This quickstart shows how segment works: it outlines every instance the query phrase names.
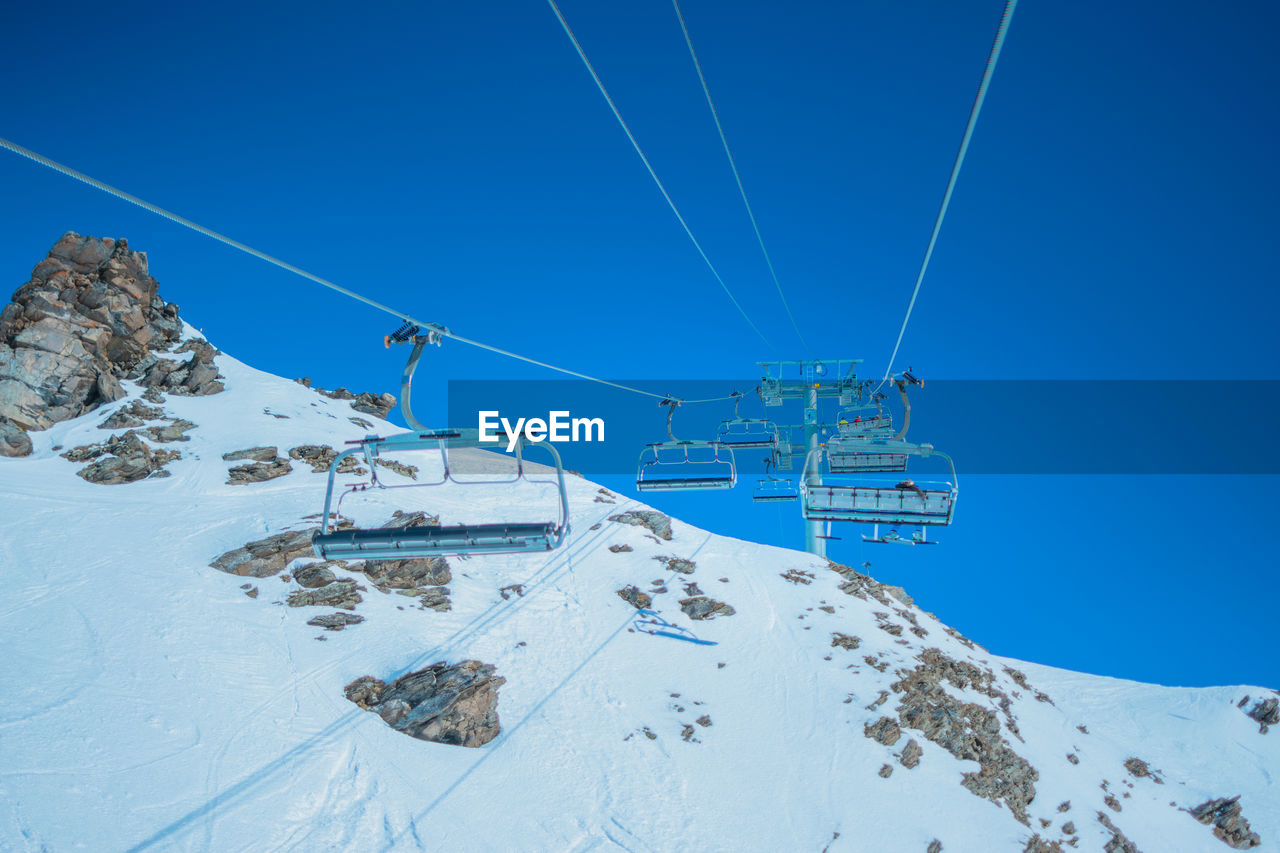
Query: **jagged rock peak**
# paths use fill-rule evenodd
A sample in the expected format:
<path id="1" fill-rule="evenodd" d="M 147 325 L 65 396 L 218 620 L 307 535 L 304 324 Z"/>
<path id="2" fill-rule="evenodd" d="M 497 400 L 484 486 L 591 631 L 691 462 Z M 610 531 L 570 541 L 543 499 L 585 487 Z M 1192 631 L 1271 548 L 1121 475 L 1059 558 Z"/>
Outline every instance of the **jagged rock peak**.
<path id="1" fill-rule="evenodd" d="M 164 359 L 155 354 L 168 350 L 184 331 L 177 306 L 160 298 L 157 281 L 149 274 L 146 254 L 129 249 L 127 240 L 84 236 L 69 231 L 59 240 L 0 314 L 0 415 L 21 429 L 43 429 L 125 396 L 119 380 L 129 379 L 176 394 L 211 394 L 223 390 L 213 358 L 219 352 L 199 339 L 188 340 L 177 352 L 191 352 L 189 359 Z"/>
<path id="2" fill-rule="evenodd" d="M 149 275 L 146 254 L 130 250 L 125 239 L 87 237 L 68 231 L 33 270 L 30 280 L 15 292 L 11 302 L 0 313 L 0 414 L 24 429 L 42 429 L 124 396 L 118 382 L 152 350 L 165 348 L 179 337 L 182 329 L 177 307 L 160 299 L 156 280 Z"/>

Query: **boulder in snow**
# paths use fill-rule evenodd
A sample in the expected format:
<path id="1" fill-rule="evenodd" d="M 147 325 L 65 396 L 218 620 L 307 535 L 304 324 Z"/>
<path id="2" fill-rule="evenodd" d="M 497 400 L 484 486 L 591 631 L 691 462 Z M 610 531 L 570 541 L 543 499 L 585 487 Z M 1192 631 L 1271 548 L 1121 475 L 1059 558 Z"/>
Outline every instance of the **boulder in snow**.
<path id="1" fill-rule="evenodd" d="M 370 676 L 364 676 L 347 685 L 344 692 L 347 698 L 362 708 L 376 713 L 393 728 L 421 740 L 467 747 L 479 747 L 493 740 L 500 732 L 500 721 L 497 713 L 498 691 L 507 679 L 495 675 L 495 666 L 474 660 L 465 660 L 456 664 L 438 662 L 422 670 L 405 675 L 389 684 Z"/>

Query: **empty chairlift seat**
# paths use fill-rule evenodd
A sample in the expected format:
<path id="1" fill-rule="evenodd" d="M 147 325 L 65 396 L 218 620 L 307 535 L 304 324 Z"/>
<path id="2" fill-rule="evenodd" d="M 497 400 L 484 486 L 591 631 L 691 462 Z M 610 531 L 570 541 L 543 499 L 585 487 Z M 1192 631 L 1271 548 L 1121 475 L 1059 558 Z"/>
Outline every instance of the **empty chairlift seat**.
<path id="1" fill-rule="evenodd" d="M 736 483 L 736 466 L 732 449 L 718 442 L 672 441 L 647 445 L 640 455 L 637 468 L 636 488 L 640 491 L 711 490 L 733 488 Z"/>
<path id="2" fill-rule="evenodd" d="M 774 421 L 766 419 L 752 419 L 737 418 L 721 422 L 715 441 L 734 449 L 776 448 L 779 443 L 779 430 Z"/>
<path id="3" fill-rule="evenodd" d="M 520 440 L 512 457 L 498 457 L 498 461 L 514 468 L 513 475 L 480 479 L 459 478 L 449 452 L 469 448 L 492 450 L 493 443 L 480 443 L 477 430 L 460 431 L 431 431 L 381 438 L 375 436 L 356 442 L 356 446 L 338 455 L 331 464 L 321 528 L 312 537 L 313 550 L 321 559 L 397 559 L 479 554 L 508 554 L 548 551 L 557 548 L 568 533 L 568 504 L 563 468 L 558 452 L 549 443 Z M 555 485 L 558 506 L 548 509 L 549 521 L 517 521 L 373 528 L 337 528 L 336 521 L 343 497 L 372 489 L 408 489 L 446 486 L 494 488 L 525 481 Z M 442 461 L 442 477 L 430 482 L 388 486 L 379 481 L 377 462 L 383 457 L 405 451 L 438 450 Z M 338 468 L 347 457 L 360 453 L 370 472 L 370 480 L 351 484 L 333 505 Z M 548 465 L 544 476 L 531 477 L 522 453 L 531 445 L 547 450 L 554 464 L 554 477 Z"/>
<path id="4" fill-rule="evenodd" d="M 793 480 L 779 478 L 767 478 L 758 481 L 752 496 L 753 501 L 758 503 L 773 502 L 796 501 L 799 496 L 799 488 Z"/>

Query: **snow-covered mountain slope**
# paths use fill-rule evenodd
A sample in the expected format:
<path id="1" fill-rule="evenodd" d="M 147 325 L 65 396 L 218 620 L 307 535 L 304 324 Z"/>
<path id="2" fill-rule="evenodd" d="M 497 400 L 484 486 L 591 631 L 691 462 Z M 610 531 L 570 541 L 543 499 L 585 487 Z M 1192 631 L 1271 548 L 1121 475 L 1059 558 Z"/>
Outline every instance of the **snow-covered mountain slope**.
<path id="1" fill-rule="evenodd" d="M 86 482 L 61 454 L 111 435 L 97 425 L 138 399 L 143 389 L 125 381 L 127 398 L 36 433 L 31 457 L 0 460 L 0 558 L 6 591 L 0 635 L 0 848 L 18 850 L 275 849 L 992 851 L 1057 850 L 1215 851 L 1229 848 L 1187 810 L 1234 795 L 1265 851 L 1280 844 L 1279 732 L 1264 734 L 1246 712 L 1276 692 L 1258 687 L 1171 689 L 1067 672 L 992 656 L 913 605 L 905 593 L 805 554 L 722 537 L 673 520 L 670 541 L 610 518 L 645 506 L 570 476 L 572 533 L 555 553 L 450 559 L 449 611 L 421 608 L 414 597 L 378 590 L 354 563 L 335 574 L 360 582 L 359 624 L 329 632 L 307 622 L 333 608 L 286 605 L 300 560 L 283 575 L 244 578 L 210 567 L 215 558 L 252 540 L 314 526 L 325 477 L 299 461 L 280 478 L 229 486 L 227 452 L 253 447 L 339 446 L 368 432 L 349 405 L 218 355 L 227 390 L 210 396 L 167 396 L 163 413 L 195 424 L 185 440 L 150 445 L 180 451 L 167 476 L 112 486 Z M 344 698 L 344 686 L 366 674 L 387 681 L 437 661 L 491 663 L 500 677 L 498 737 L 476 749 L 415 740 Z M 362 524 L 383 524 L 395 509 L 430 511 L 445 520 L 535 518 L 551 504 L 549 490 L 451 487 L 385 491 L 342 510 Z M 664 619 L 718 645 L 699 645 L 634 631 L 635 609 L 617 593 L 630 584 L 649 595 Z M 689 583 L 735 612 L 692 622 L 680 609 Z"/>

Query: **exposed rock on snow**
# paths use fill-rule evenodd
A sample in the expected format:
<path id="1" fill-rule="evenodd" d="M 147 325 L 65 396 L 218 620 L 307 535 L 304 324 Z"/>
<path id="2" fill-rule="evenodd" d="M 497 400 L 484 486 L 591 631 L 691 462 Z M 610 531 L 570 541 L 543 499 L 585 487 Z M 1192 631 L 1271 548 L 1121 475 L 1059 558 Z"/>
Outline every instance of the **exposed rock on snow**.
<path id="1" fill-rule="evenodd" d="M 312 531 L 308 529 L 282 533 L 250 542 L 243 546 L 224 553 L 209 565 L 214 568 L 230 574 L 260 578 L 278 574 L 293 560 L 312 555 L 311 539 Z"/>
<path id="2" fill-rule="evenodd" d="M 1003 801 L 1021 822 L 1029 823 L 1026 808 L 1035 798 L 1035 783 L 1039 778 L 1038 771 L 1011 749 L 1002 736 L 999 717 L 993 710 L 978 704 L 963 702 L 945 691 L 943 681 L 958 689 L 973 689 L 999 701 L 1011 733 L 1018 737 L 1017 729 L 1009 710 L 1009 698 L 993 685 L 994 675 L 968 663 L 951 659 L 933 647 L 919 655 L 920 665 L 890 687 L 895 692 L 903 695 L 897 710 L 902 727 L 919 731 L 959 759 L 977 761 L 981 766 L 979 771 L 964 774 L 962 785 L 973 793 L 996 802 Z"/>
<path id="3" fill-rule="evenodd" d="M 98 425 L 99 429 L 113 430 L 134 428 L 144 426 L 146 421 L 164 419 L 163 410 L 157 407 L 149 407 L 139 400 L 134 400 L 130 404 L 115 411 L 102 423 Z"/>
<path id="4" fill-rule="evenodd" d="M 507 679 L 493 675 L 496 667 L 473 660 L 466 660 L 455 665 L 438 662 L 422 670 L 405 675 L 389 684 L 370 676 L 364 676 L 347 685 L 344 692 L 347 698 L 362 708 L 376 713 L 393 728 L 421 740 L 467 747 L 479 747 L 492 740 L 500 733 L 500 721 L 497 713 L 498 691 Z"/>
<path id="5" fill-rule="evenodd" d="M 608 520 L 619 523 L 644 527 L 649 530 L 662 540 L 670 541 L 673 537 L 670 517 L 660 512 L 649 510 L 634 510 L 611 516 Z"/>
<path id="6" fill-rule="evenodd" d="M 226 485 L 242 485 L 266 481 L 287 475 L 292 471 L 292 466 L 286 459 L 277 459 L 267 462 L 256 462 L 230 468 Z"/>
<path id="7" fill-rule="evenodd" d="M 679 601 L 680 609 L 693 620 L 708 620 L 723 616 L 732 616 L 736 612 L 733 607 L 727 604 L 706 596 L 693 596 Z"/>
<path id="8" fill-rule="evenodd" d="M 859 648 L 861 640 L 858 636 L 844 634 L 839 632 L 832 632 L 831 646 L 851 650 Z"/>
<path id="9" fill-rule="evenodd" d="M 885 746 L 893 746 L 901 736 L 901 729 L 897 721 L 884 715 L 874 723 L 865 725 L 864 730 L 865 736 L 880 743 Z"/>
<path id="10" fill-rule="evenodd" d="M 179 419 L 165 426 L 155 426 L 147 427 L 146 431 L 154 441 L 161 443 L 190 440 L 186 433 L 197 427 L 195 423 L 185 420 Z"/>
<path id="11" fill-rule="evenodd" d="M 86 237 L 68 231 L 34 269 L 30 280 L 15 292 L 11 303 L 0 312 L 0 413 L 25 429 L 43 429 L 125 396 L 118 381 L 133 371 L 151 350 L 166 348 L 181 335 L 177 306 L 162 302 L 156 281 L 148 274 L 146 254 L 130 251 L 126 240 Z"/>
<path id="12" fill-rule="evenodd" d="M 419 511 L 408 513 L 401 510 L 396 510 L 389 521 L 382 525 L 383 528 L 398 528 L 436 526 L 440 523 L 438 516 Z"/>
<path id="13" fill-rule="evenodd" d="M 400 594 L 417 598 L 420 609 L 428 609 L 440 612 L 448 612 L 452 610 L 452 604 L 449 597 L 450 591 L 448 587 L 426 587 L 418 589 L 398 590 Z"/>
<path id="14" fill-rule="evenodd" d="M 1110 819 L 1104 812 L 1097 812 L 1097 821 L 1111 832 L 1112 836 L 1106 843 L 1103 848 L 1104 853 L 1142 853 L 1139 849 Z"/>
<path id="15" fill-rule="evenodd" d="M 1242 814 L 1238 796 L 1228 798 L 1213 799 L 1191 809 L 1190 814 L 1202 824 L 1213 826 L 1213 835 L 1232 848 L 1242 850 L 1251 848 L 1261 845 L 1261 837 L 1256 833 L 1252 832 L 1248 822 Z"/>
<path id="16" fill-rule="evenodd" d="M 441 557 L 389 560 L 368 560 L 356 568 L 364 573 L 379 590 L 385 592 L 392 590 L 415 590 L 425 587 L 442 586 L 448 584 L 452 579 L 451 567 L 445 558 Z"/>
<path id="17" fill-rule="evenodd" d="M 907 743 L 904 747 L 900 756 L 900 761 L 903 766 L 909 769 L 912 769 L 918 766 L 923 750 L 915 739 L 909 739 Z"/>
<path id="18" fill-rule="evenodd" d="M 0 415 L 0 456 L 11 457 L 23 457 L 29 455 L 33 449 L 31 440 L 23 429 L 4 417 Z"/>
<path id="19" fill-rule="evenodd" d="M 332 561 L 309 564 L 295 569 L 292 574 L 292 579 L 304 588 L 313 589 L 323 587 L 335 581 L 336 577 L 329 567 L 342 564 Z"/>
<path id="20" fill-rule="evenodd" d="M 247 448 L 222 454 L 221 458 L 225 461 L 240 461 L 249 460 L 259 462 L 270 462 L 278 458 L 277 448 L 273 446 Z"/>
<path id="21" fill-rule="evenodd" d="M 646 609 L 652 606 L 652 599 L 650 595 L 640 590 L 634 585 L 629 585 L 616 591 L 619 596 L 625 601 L 637 609 Z"/>
<path id="22" fill-rule="evenodd" d="M 625 544 L 615 544 L 609 546 L 608 550 L 612 553 L 622 553 L 631 552 L 634 550 L 632 546 Z"/>
<path id="23" fill-rule="evenodd" d="M 419 469 L 417 466 L 404 464 L 393 460 L 378 458 L 374 460 L 375 465 L 385 468 L 407 478 L 416 480 Z"/>
<path id="24" fill-rule="evenodd" d="M 289 449 L 288 454 L 290 458 L 302 461 L 312 466 L 312 471 L 316 473 L 326 473 L 339 452 L 327 445 L 303 445 Z M 354 456 L 345 458 L 339 468 L 337 473 L 362 475 L 368 472 L 360 466 L 358 458 Z"/>
<path id="25" fill-rule="evenodd" d="M 1271 726 L 1280 723 L 1280 699 L 1274 697 L 1263 700 L 1259 700 L 1247 714 L 1251 718 L 1260 723 L 1260 732 L 1266 734 Z"/>
<path id="26" fill-rule="evenodd" d="M 1126 768 L 1135 778 L 1150 778 L 1157 784 L 1163 784 L 1163 781 L 1158 772 L 1152 771 L 1147 762 L 1132 756 L 1123 763 Z"/>
<path id="27" fill-rule="evenodd" d="M 128 378 L 147 388 L 158 389 L 177 396 L 205 396 L 222 392 L 225 388 L 213 359 L 221 353 L 205 341 L 193 339 L 183 343 L 175 352 L 192 352 L 191 357 L 184 361 L 163 358 L 154 354 L 147 355 L 127 374 Z"/>
<path id="28" fill-rule="evenodd" d="M 153 451 L 139 436 L 138 430 L 130 430 L 121 435 L 112 436 L 102 443 L 77 447 L 61 455 L 71 461 L 85 461 L 96 459 L 94 463 L 78 471 L 77 475 L 89 482 L 106 485 L 128 483 L 151 477 L 164 477 L 170 474 L 163 466 L 180 457 L 179 451 Z"/>
<path id="29" fill-rule="evenodd" d="M 1063 853 L 1063 848 L 1060 842 L 1056 841 L 1051 841 L 1043 838 L 1038 834 L 1034 834 L 1027 842 L 1021 853 Z"/>
<path id="30" fill-rule="evenodd" d="M 309 376 L 294 380 L 330 399 L 351 401 L 351 407 L 356 411 L 385 419 L 390 410 L 396 406 L 397 401 L 395 397 L 388 393 L 377 395 L 367 392 L 355 394 L 342 387 L 329 391 L 313 386 Z"/>
<path id="31" fill-rule="evenodd" d="M 353 580 L 345 579 L 335 581 L 319 588 L 298 590 L 289 595 L 287 602 L 290 607 L 321 606 L 350 610 L 363 601 L 360 591 L 364 589 Z"/>
<path id="32" fill-rule="evenodd" d="M 882 583 L 847 566 L 828 560 L 828 567 L 846 580 L 839 589 L 846 594 L 865 600 L 870 597 L 887 606 L 892 606 L 890 596 L 908 607 L 914 603 L 911 597 L 900 587 Z"/>
<path id="33" fill-rule="evenodd" d="M 364 621 L 364 617 L 354 613 L 337 612 L 318 616 L 307 621 L 308 625 L 320 627 L 330 631 L 340 631 L 351 625 L 359 624 Z"/>
<path id="34" fill-rule="evenodd" d="M 696 564 L 692 561 L 681 558 L 669 556 L 655 556 L 653 559 L 663 563 L 669 571 L 685 574 L 692 574 L 696 568 Z"/>

